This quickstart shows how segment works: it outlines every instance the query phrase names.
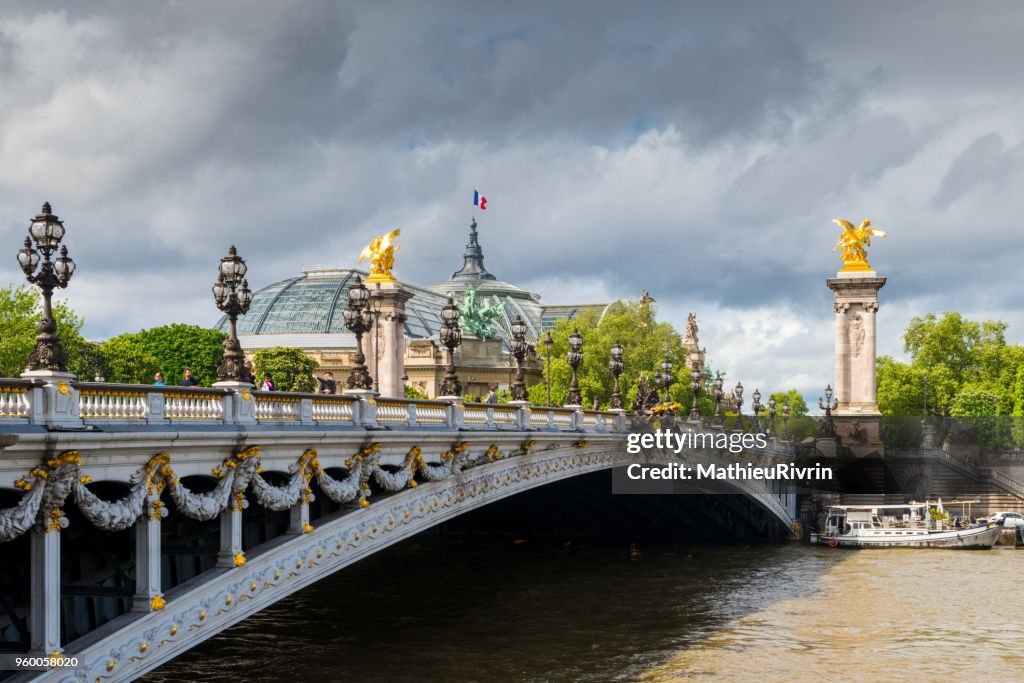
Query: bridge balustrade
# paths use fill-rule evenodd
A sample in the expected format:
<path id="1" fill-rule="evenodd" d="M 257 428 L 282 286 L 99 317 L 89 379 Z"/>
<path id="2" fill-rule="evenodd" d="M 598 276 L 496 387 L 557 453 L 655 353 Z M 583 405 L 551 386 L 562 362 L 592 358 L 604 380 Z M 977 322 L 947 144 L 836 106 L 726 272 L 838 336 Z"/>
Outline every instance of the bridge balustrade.
<path id="1" fill-rule="evenodd" d="M 17 421 L 26 420 L 30 417 L 32 396 L 31 390 L 35 382 L 28 380 L 19 380 L 14 379 L 0 381 L 0 421 Z"/>
<path id="2" fill-rule="evenodd" d="M 51 383 L 38 380 L 0 379 L 0 424 L 38 425 L 53 428 L 111 425 L 221 424 L 312 425 L 321 424 L 350 425 L 354 427 L 387 426 L 570 431 L 588 429 L 623 432 L 627 427 L 622 413 L 514 404 L 500 404 L 345 395 L 327 395 L 296 392 L 267 392 L 244 388 L 220 387 L 172 387 L 71 381 Z"/>

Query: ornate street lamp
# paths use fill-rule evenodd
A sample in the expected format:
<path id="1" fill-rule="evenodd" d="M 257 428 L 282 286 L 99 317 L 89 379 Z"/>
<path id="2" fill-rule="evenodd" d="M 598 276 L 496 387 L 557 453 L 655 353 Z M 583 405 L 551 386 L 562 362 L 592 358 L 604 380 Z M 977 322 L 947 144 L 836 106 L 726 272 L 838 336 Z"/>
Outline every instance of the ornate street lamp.
<path id="1" fill-rule="evenodd" d="M 582 349 L 583 339 L 579 334 L 576 328 L 568 338 L 569 350 L 567 353 L 567 360 L 572 369 L 572 376 L 567 399 L 567 405 L 576 406 L 582 406 L 582 398 L 578 382 L 577 370 L 583 358 Z"/>
<path id="2" fill-rule="evenodd" d="M 691 371 L 691 386 L 692 400 L 690 418 L 692 420 L 700 420 L 700 415 L 698 407 L 698 401 L 700 389 L 703 383 L 703 372 L 698 362 L 694 361 Z"/>
<path id="3" fill-rule="evenodd" d="M 777 403 L 775 397 L 769 397 L 768 404 L 768 426 L 766 433 L 770 436 L 774 436 L 775 432 L 775 421 L 777 413 Z"/>
<path id="4" fill-rule="evenodd" d="M 826 437 L 836 437 L 835 425 L 832 416 L 832 411 L 838 407 L 838 400 L 833 400 L 833 391 L 829 383 L 826 388 L 824 401 L 819 397 L 818 402 L 819 408 L 824 410 L 824 416 L 822 434 Z"/>
<path id="5" fill-rule="evenodd" d="M 739 381 L 733 391 L 733 398 L 736 405 L 736 414 L 733 428 L 736 429 L 742 430 L 742 410 L 744 388 Z"/>
<path id="6" fill-rule="evenodd" d="M 41 212 L 30 223 L 29 232 L 30 238 L 25 239 L 23 249 L 18 252 L 17 258 L 28 281 L 41 289 L 43 296 L 43 310 L 38 325 L 39 333 L 36 337 L 36 346 L 27 359 L 28 371 L 46 370 L 66 372 L 68 358 L 61 345 L 52 311 L 52 295 L 55 288 L 66 288 L 75 270 L 75 263 L 68 255 L 67 246 L 60 246 L 60 256 L 51 262 L 51 257 L 56 251 L 65 233 L 63 224 L 56 215 L 52 214 L 49 202 L 43 204 Z M 43 259 L 40 265 L 40 251 Z M 31 248 L 35 241 L 36 249 Z"/>
<path id="7" fill-rule="evenodd" d="M 784 425 L 784 432 L 783 436 L 784 440 L 788 441 L 789 437 L 788 430 L 788 420 L 790 413 L 790 406 L 788 400 L 783 403 L 781 407 L 782 417 Z"/>
<path id="8" fill-rule="evenodd" d="M 661 368 L 661 377 L 664 388 L 664 403 L 668 404 L 671 402 L 669 390 L 674 378 L 672 374 L 673 369 L 673 365 L 667 352 L 660 366 Z"/>
<path id="9" fill-rule="evenodd" d="M 551 407 L 551 349 L 554 342 L 549 330 L 543 340 L 546 352 L 546 364 L 545 362 L 547 379 L 547 405 Z"/>
<path id="10" fill-rule="evenodd" d="M 510 344 L 510 351 L 516 362 L 516 371 L 515 380 L 511 388 L 511 400 L 516 401 L 527 401 L 527 391 L 524 379 L 523 364 L 529 351 L 525 338 L 527 327 L 521 316 L 517 314 L 511 324 L 510 328 L 512 335 L 512 340 Z"/>
<path id="11" fill-rule="evenodd" d="M 610 401 L 610 406 L 612 410 L 621 410 L 623 406 L 620 387 L 619 378 L 624 369 L 623 358 L 623 348 L 616 339 L 610 350 L 610 354 L 609 369 L 614 379 L 613 386 L 613 390 Z"/>
<path id="12" fill-rule="evenodd" d="M 356 335 L 357 346 L 354 361 L 354 366 L 346 381 L 346 390 L 370 391 L 373 383 L 365 363 L 362 340 L 363 335 L 370 330 L 374 322 L 374 316 L 368 305 L 370 294 L 358 275 L 354 276 L 355 281 L 348 291 L 348 305 L 343 312 L 346 327 Z"/>
<path id="13" fill-rule="evenodd" d="M 453 302 L 453 297 L 449 295 L 448 301 L 441 311 L 442 326 L 440 332 L 440 342 L 448 349 L 448 363 L 445 375 L 441 385 L 441 396 L 457 397 L 462 395 L 462 386 L 457 376 L 454 361 L 454 352 L 462 343 L 462 332 L 458 322 L 460 317 L 458 309 Z"/>
<path id="14" fill-rule="evenodd" d="M 247 267 L 244 260 L 238 256 L 235 246 L 231 246 L 226 256 L 220 260 L 218 279 L 212 288 L 216 306 L 229 317 L 229 334 L 223 343 L 223 361 L 217 370 L 219 381 L 241 382 L 249 376 L 244 370 L 244 356 L 238 339 L 236 325 L 238 316 L 243 315 L 248 311 L 253 296 L 248 287 L 245 277 Z"/>
<path id="15" fill-rule="evenodd" d="M 723 384 L 723 380 L 719 374 L 712 383 L 712 398 L 715 404 L 715 413 L 712 421 L 712 425 L 723 425 L 723 417 L 721 411 L 721 403 L 724 397 Z"/>
<path id="16" fill-rule="evenodd" d="M 752 395 L 752 410 L 754 414 L 751 424 L 750 432 L 755 434 L 761 432 L 759 416 L 764 406 L 760 403 L 761 395 L 758 388 L 757 387 Z"/>

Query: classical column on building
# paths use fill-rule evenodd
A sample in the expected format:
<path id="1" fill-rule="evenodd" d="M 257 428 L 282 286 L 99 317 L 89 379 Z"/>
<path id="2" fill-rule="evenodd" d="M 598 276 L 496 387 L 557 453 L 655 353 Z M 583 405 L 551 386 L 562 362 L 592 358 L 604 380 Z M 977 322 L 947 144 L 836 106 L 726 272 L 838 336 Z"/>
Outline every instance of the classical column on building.
<path id="1" fill-rule="evenodd" d="M 243 511 L 249 505 L 243 492 L 234 493 L 234 499 L 228 507 L 220 513 L 220 543 L 216 566 L 221 567 L 239 567 L 244 565 L 246 561 L 244 554 L 242 533 Z"/>
<path id="2" fill-rule="evenodd" d="M 369 354 L 375 359 L 374 376 L 378 384 L 380 396 L 400 398 L 405 396 L 404 383 L 402 379 L 405 374 L 404 359 L 406 342 L 404 324 L 406 320 L 406 311 L 405 304 L 414 296 L 412 292 L 404 288 L 397 282 L 376 284 L 371 291 L 371 307 L 375 313 L 375 324 L 363 344 L 368 344 Z"/>
<path id="3" fill-rule="evenodd" d="M 875 319 L 879 306 L 877 295 L 887 279 L 875 276 L 874 270 L 867 273 L 851 274 L 840 272 L 837 278 L 827 280 L 828 287 L 835 292 L 834 310 L 836 315 L 835 336 L 835 395 L 839 406 L 833 413 L 838 416 L 853 415 L 878 415 L 877 395 L 875 377 L 876 345 L 876 328 Z"/>
<path id="4" fill-rule="evenodd" d="M 868 262 L 867 251 L 873 237 L 885 237 L 886 233 L 871 226 L 871 221 L 865 220 L 858 226 L 841 219 L 833 219 L 842 231 L 833 251 L 840 250 L 844 265 L 835 278 L 826 280 L 828 287 L 834 292 L 835 332 L 835 394 L 836 408 L 831 412 L 835 419 L 837 435 L 848 448 L 881 448 L 880 428 L 881 420 L 877 402 L 876 371 L 876 315 L 879 308 L 878 293 L 887 280 L 877 275 Z"/>
<path id="5" fill-rule="evenodd" d="M 133 600 L 132 610 L 146 612 L 163 609 L 165 602 L 162 594 L 161 521 L 168 513 L 161 500 L 157 491 L 146 498 L 146 511 L 135 524 L 136 537 L 135 550 L 136 565 L 135 572 L 135 592 Z"/>
<path id="6" fill-rule="evenodd" d="M 837 277 L 826 282 L 835 294 L 835 398 L 837 406 L 833 413 L 836 432 L 844 445 L 856 451 L 881 451 L 881 416 L 878 409 L 876 379 L 876 315 L 879 307 L 878 292 L 886 282 L 885 277 L 878 277 L 874 271 L 847 273 L 840 271 Z"/>
<path id="7" fill-rule="evenodd" d="M 59 508 L 54 508 L 48 518 L 33 527 L 30 542 L 30 603 L 29 616 L 30 644 L 29 655 L 49 657 L 61 653 L 61 583 L 60 532 L 68 523 Z"/>

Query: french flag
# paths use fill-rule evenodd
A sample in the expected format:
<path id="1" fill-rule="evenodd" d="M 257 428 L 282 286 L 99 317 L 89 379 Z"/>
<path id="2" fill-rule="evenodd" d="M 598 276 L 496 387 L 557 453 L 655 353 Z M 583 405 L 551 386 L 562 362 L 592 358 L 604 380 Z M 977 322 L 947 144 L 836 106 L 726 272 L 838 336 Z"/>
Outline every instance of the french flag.
<path id="1" fill-rule="evenodd" d="M 479 191 L 474 190 L 473 205 L 480 208 L 480 210 L 486 210 L 487 199 L 478 192 Z"/>

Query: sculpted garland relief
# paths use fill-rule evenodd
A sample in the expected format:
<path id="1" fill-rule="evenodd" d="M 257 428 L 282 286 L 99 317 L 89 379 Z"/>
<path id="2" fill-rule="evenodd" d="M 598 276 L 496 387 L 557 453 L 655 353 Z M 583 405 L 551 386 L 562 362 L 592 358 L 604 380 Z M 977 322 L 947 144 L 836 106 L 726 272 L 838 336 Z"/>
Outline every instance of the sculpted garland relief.
<path id="1" fill-rule="evenodd" d="M 60 509 L 69 502 L 74 502 L 91 523 L 104 531 L 123 531 L 145 514 L 163 517 L 168 513 L 159 499 L 165 488 L 181 514 L 199 521 L 212 520 L 234 503 L 239 509 L 248 506 L 244 493 L 250 489 L 256 502 L 269 510 L 280 511 L 314 500 L 310 485 L 314 477 L 326 497 L 339 504 L 357 501 L 362 508 L 369 506 L 370 478 L 383 490 L 393 492 L 416 486 L 416 475 L 427 481 L 440 481 L 469 467 L 503 458 L 495 445 L 475 457 L 468 454 L 469 442 L 462 441 L 440 455 L 440 462 L 426 462 L 419 447 L 412 447 L 401 466 L 394 468 L 380 465 L 380 443 L 373 443 L 343 463 L 348 473 L 344 478 L 332 478 L 320 464 L 315 450 L 309 449 L 289 468 L 291 475 L 285 485 L 273 486 L 262 477 L 258 445 L 248 448 L 228 458 L 212 472 L 220 479 L 213 491 L 197 494 L 181 484 L 166 453 L 157 455 L 131 477 L 129 494 L 117 501 L 104 501 L 86 487 L 92 478 L 81 473 L 82 462 L 77 451 L 69 451 L 47 462 L 45 467 L 34 469 L 15 485 L 26 492 L 17 505 L 0 511 L 0 543 L 9 541 L 27 532 L 37 523 L 42 529 L 57 531 L 68 525 Z M 531 441 L 518 452 L 528 453 Z"/>

